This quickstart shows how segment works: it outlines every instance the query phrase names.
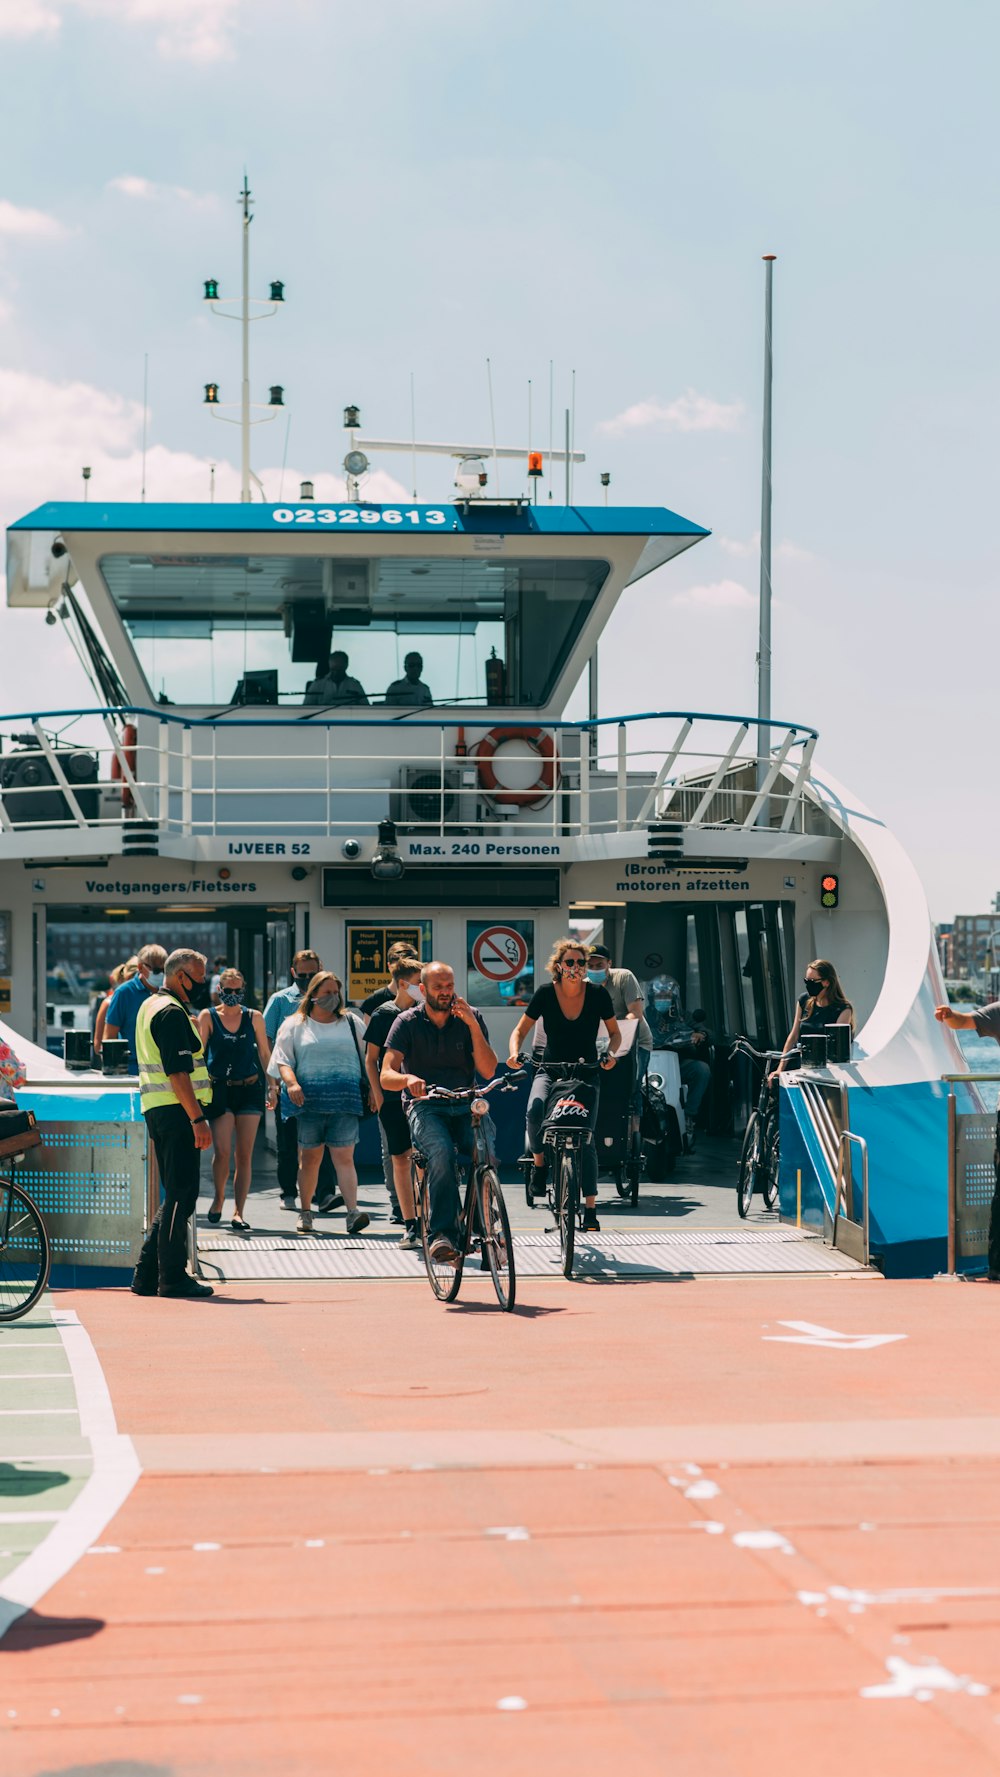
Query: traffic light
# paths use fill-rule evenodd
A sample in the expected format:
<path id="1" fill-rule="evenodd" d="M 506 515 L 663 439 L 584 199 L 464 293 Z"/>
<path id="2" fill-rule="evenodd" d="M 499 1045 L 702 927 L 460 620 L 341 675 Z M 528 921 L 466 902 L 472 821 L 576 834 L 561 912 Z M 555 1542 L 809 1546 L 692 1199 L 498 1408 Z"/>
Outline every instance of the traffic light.
<path id="1" fill-rule="evenodd" d="M 836 874 L 828 873 L 821 877 L 821 906 L 828 911 L 835 908 L 839 905 L 839 878 Z"/>
<path id="2" fill-rule="evenodd" d="M 213 381 L 205 385 L 204 404 L 213 405 L 219 404 L 219 385 Z"/>

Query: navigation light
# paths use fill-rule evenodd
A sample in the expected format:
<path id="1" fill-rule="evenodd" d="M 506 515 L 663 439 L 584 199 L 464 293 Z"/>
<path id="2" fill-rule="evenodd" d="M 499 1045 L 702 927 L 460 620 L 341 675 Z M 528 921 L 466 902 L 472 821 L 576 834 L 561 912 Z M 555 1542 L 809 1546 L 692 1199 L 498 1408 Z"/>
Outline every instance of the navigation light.
<path id="1" fill-rule="evenodd" d="M 358 407 L 354 405 L 347 405 L 344 410 L 344 418 L 343 422 L 345 429 L 354 430 L 359 429 L 361 424 L 360 415 L 360 411 Z"/>
<path id="2" fill-rule="evenodd" d="M 311 480 L 305 479 L 300 484 L 300 493 L 299 498 L 304 501 L 312 501 L 314 498 L 314 485 Z"/>
<path id="3" fill-rule="evenodd" d="M 212 278 L 204 281 L 204 301 L 214 301 L 219 300 L 219 280 Z"/>
<path id="4" fill-rule="evenodd" d="M 280 303 L 284 301 L 284 285 L 281 280 L 270 282 L 270 301 L 274 303 Z"/>
<path id="5" fill-rule="evenodd" d="M 271 385 L 270 389 L 268 405 L 272 407 L 279 407 L 284 405 L 284 391 L 282 385 Z"/>
<path id="6" fill-rule="evenodd" d="M 219 405 L 219 385 L 213 381 L 205 385 L 204 404 L 213 405 Z"/>

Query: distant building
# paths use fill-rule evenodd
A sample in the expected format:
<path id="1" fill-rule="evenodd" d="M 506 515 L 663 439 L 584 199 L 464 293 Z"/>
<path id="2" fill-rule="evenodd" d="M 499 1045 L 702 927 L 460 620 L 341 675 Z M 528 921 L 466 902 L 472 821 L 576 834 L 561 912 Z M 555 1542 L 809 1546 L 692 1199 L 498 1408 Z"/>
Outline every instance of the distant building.
<path id="1" fill-rule="evenodd" d="M 1000 895 L 997 895 L 993 911 L 972 915 L 956 915 L 953 921 L 939 925 L 936 929 L 939 955 L 944 974 L 951 979 L 970 979 L 985 975 L 1000 964 Z"/>

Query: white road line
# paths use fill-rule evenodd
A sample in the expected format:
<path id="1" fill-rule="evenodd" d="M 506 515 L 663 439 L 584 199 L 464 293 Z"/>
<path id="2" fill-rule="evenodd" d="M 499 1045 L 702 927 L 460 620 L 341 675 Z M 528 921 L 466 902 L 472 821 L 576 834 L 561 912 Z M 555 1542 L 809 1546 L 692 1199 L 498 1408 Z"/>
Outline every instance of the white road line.
<path id="1" fill-rule="evenodd" d="M 43 1597 L 97 1541 L 136 1483 L 141 1469 L 131 1438 L 118 1433 L 109 1391 L 91 1339 L 72 1310 L 53 1310 L 53 1318 L 62 1340 L 73 1376 L 82 1431 L 90 1439 L 94 1466 L 81 1492 L 40 1545 L 0 1583 L 0 1637 L 27 1610 Z M 43 1455 L 39 1461 L 67 1460 Z"/>
<path id="2" fill-rule="evenodd" d="M 12 1512 L 10 1513 L 0 1513 L 0 1525 L 14 1526 L 13 1525 L 50 1522 L 58 1522 L 63 1514 L 59 1512 L 26 1512 L 22 1513 Z"/>
<path id="3" fill-rule="evenodd" d="M 9 1416 L 20 1417 L 39 1416 L 44 1417 L 60 1415 L 77 1414 L 77 1406 L 71 1407 L 46 1408 L 32 1409 L 0 1409 L 0 1416 Z"/>
<path id="4" fill-rule="evenodd" d="M 7 1381 L 14 1381 L 60 1379 L 71 1380 L 71 1372 L 67 1369 L 49 1372 L 7 1373 L 0 1372 L 0 1382 Z"/>

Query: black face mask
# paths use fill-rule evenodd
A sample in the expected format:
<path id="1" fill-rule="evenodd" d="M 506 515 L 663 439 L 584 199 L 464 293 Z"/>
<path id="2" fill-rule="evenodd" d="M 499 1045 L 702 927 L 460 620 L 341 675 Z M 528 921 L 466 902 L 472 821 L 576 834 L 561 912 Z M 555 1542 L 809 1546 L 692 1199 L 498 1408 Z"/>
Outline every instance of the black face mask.
<path id="1" fill-rule="evenodd" d="M 297 972 L 292 975 L 293 984 L 296 985 L 301 993 L 305 993 L 313 977 L 311 973 Z"/>
<path id="2" fill-rule="evenodd" d="M 814 982 L 806 978 L 804 983 L 807 994 L 811 997 L 817 997 L 823 992 L 827 985 L 827 982 L 819 981 Z"/>
<path id="3" fill-rule="evenodd" d="M 207 981 L 195 982 L 186 977 L 187 1004 L 197 1010 L 203 1009 L 211 1005 L 210 985 Z"/>

